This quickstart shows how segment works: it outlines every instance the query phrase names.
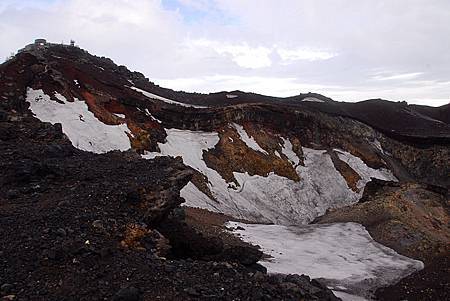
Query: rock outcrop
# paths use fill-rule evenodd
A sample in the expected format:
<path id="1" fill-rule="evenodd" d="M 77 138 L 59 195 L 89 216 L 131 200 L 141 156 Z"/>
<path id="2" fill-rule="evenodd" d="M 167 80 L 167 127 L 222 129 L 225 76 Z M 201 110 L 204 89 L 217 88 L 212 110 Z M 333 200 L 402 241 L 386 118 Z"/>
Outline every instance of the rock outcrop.
<path id="1" fill-rule="evenodd" d="M 449 212 L 450 204 L 446 190 L 437 190 L 429 186 L 415 183 L 403 183 L 389 182 L 373 179 L 366 187 L 362 198 L 359 203 L 346 207 L 330 210 L 323 216 L 316 219 L 315 223 L 352 222 L 356 222 L 365 226 L 374 239 L 383 244 L 392 248 L 401 254 L 427 262 L 432 261 L 434 257 L 445 255 L 450 241 Z"/>
<path id="2" fill-rule="evenodd" d="M 406 256 L 422 260 L 425 264 L 425 268 L 412 274 L 399 282 L 389 287 L 379 289 L 376 294 L 381 300 L 448 300 L 448 274 L 449 262 L 448 247 L 450 243 L 449 210 L 450 200 L 448 191 L 439 187 L 411 182 L 400 183 L 383 181 L 374 179 L 366 185 L 362 199 L 357 204 L 330 211 L 314 221 L 318 223 L 355 222 L 363 224 L 374 239 Z"/>

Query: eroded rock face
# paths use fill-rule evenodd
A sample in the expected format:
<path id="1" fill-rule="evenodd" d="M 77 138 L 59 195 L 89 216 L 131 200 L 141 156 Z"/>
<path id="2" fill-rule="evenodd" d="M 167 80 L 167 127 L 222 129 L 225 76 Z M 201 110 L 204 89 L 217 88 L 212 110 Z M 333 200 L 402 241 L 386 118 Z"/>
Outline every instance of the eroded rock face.
<path id="1" fill-rule="evenodd" d="M 393 139 L 383 138 L 382 142 L 387 154 L 401 164 L 401 166 L 407 170 L 412 178 L 426 183 L 450 188 L 450 164 L 447 163 L 450 161 L 450 147 L 437 144 L 431 144 L 427 143 L 422 145 L 411 143 L 402 143 Z"/>
<path id="2" fill-rule="evenodd" d="M 243 142 L 236 129 L 231 126 L 226 126 L 219 131 L 219 143 L 212 149 L 206 151 L 203 155 L 206 165 L 214 169 L 228 182 L 233 182 L 237 185 L 239 185 L 232 172 L 236 172 L 246 173 L 253 175 L 267 176 L 271 172 L 295 181 L 300 181 L 299 177 L 294 168 L 282 151 L 280 145 L 280 138 L 269 134 L 261 129 L 258 131 L 246 131 L 254 137 L 261 150 L 255 150 L 251 148 Z M 252 128 L 249 124 L 246 128 Z"/>
<path id="3" fill-rule="evenodd" d="M 401 254 L 427 262 L 438 256 L 444 255 L 450 242 L 449 211 L 449 199 L 447 194 L 417 183 L 398 183 L 373 180 L 366 186 L 362 200 L 358 204 L 330 211 L 314 222 L 321 223 L 346 222 L 357 222 L 365 226 L 375 240 L 394 249 Z"/>

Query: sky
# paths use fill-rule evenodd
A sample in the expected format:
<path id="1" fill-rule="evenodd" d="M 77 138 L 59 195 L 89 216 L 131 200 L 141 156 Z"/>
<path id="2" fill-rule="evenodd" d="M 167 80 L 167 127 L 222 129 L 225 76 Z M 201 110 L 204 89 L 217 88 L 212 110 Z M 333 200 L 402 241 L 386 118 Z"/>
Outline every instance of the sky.
<path id="1" fill-rule="evenodd" d="M 127 66 L 131 70 L 140 71 L 153 82 L 172 89 L 206 93 L 210 92 L 240 90 L 275 96 L 290 96 L 308 92 L 318 92 L 339 101 L 358 101 L 373 98 L 379 98 L 435 106 L 450 103 L 450 0 L 200 0 L 0 0 L 0 59 L 4 59 L 36 38 L 44 38 L 52 42 L 68 42 L 72 38 L 81 47 L 96 55 L 110 57 L 118 64 Z"/>

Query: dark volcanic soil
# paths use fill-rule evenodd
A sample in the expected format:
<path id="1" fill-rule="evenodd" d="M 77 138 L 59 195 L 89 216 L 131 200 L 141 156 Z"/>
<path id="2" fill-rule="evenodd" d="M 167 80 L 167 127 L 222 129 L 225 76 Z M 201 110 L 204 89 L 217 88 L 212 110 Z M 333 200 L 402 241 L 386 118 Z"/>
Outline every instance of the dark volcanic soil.
<path id="1" fill-rule="evenodd" d="M 415 301 L 427 301 L 450 300 L 450 263 L 449 256 L 443 256 L 435 259 L 432 263 L 428 265 L 421 271 L 414 273 L 403 279 L 398 283 L 387 288 L 380 289 L 376 292 L 376 296 L 381 300 L 398 301 L 402 300 Z"/>
<path id="2" fill-rule="evenodd" d="M 186 224 L 181 209 L 177 209 L 183 201 L 178 192 L 190 179 L 192 172 L 178 160 L 167 158 L 144 160 L 132 152 L 114 152 L 98 155 L 74 149 L 62 133 L 60 127 L 42 123 L 33 118 L 24 118 L 1 110 L 0 119 L 0 247 L 0 297 L 7 300 L 262 300 L 337 300 L 330 291 L 317 282 L 305 276 L 266 276 L 255 262 L 261 257 L 261 252 L 247 246 L 234 247 L 217 239 L 206 238 Z"/>

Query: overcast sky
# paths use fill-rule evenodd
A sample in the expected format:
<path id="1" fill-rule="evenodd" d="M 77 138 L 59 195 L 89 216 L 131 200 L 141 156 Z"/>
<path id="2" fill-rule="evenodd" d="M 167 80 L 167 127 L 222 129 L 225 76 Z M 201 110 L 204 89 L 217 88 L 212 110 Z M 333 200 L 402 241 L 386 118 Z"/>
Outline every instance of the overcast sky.
<path id="1" fill-rule="evenodd" d="M 236 89 L 278 96 L 288 96 L 310 91 L 317 92 L 341 101 L 356 101 L 371 98 L 382 98 L 436 106 L 450 102 L 450 0 L 189 0 L 0 0 L 0 57 L 4 58 L 35 39 L 41 37 L 53 42 L 74 40 L 83 48 L 93 54 L 110 57 L 117 63 L 143 73 L 157 84 L 178 90 L 205 92 Z"/>

